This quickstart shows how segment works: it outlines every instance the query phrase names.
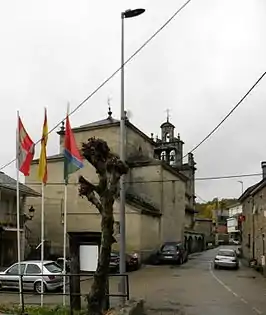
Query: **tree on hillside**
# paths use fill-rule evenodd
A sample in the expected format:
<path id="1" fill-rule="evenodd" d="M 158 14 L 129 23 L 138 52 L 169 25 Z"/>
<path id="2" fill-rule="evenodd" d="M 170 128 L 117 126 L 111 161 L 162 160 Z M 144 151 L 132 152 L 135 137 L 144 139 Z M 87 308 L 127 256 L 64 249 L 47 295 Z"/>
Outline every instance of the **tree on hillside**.
<path id="1" fill-rule="evenodd" d="M 87 161 L 94 167 L 99 178 L 99 183 L 95 185 L 88 181 L 81 175 L 79 179 L 79 192 L 80 196 L 84 197 L 97 208 L 101 216 L 101 230 L 102 234 L 100 252 L 98 263 L 90 293 L 87 297 L 88 307 L 88 314 L 93 315 L 98 315 L 103 313 L 103 306 L 105 299 L 106 285 L 108 277 L 111 249 L 113 243 L 116 242 L 113 236 L 113 225 L 114 221 L 113 214 L 113 206 L 118 190 L 120 177 L 128 172 L 128 167 L 120 160 L 118 156 L 110 152 L 110 150 L 106 142 L 100 139 L 90 138 L 87 143 L 82 143 L 82 154 Z"/>
<path id="2" fill-rule="evenodd" d="M 226 208 L 235 204 L 238 202 L 238 199 L 223 198 L 221 199 L 214 198 L 214 199 L 205 203 L 196 203 L 196 209 L 198 212 L 198 217 L 206 218 L 210 218 L 210 220 L 213 216 L 212 214 L 213 210 L 218 209 L 226 209 Z"/>
<path id="3" fill-rule="evenodd" d="M 214 210 L 214 206 L 211 204 L 207 204 L 203 203 L 201 204 L 196 204 L 196 209 L 198 212 L 198 217 L 212 219 L 212 211 Z"/>

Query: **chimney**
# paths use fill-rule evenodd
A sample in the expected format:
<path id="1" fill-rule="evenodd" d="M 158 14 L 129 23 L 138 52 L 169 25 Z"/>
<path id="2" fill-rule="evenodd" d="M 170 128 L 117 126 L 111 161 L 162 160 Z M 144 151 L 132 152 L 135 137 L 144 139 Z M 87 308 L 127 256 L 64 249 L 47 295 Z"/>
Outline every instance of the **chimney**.
<path id="1" fill-rule="evenodd" d="M 266 179 L 266 161 L 264 161 L 262 162 L 261 163 L 262 172 L 263 176 L 262 174 L 263 179 Z"/>

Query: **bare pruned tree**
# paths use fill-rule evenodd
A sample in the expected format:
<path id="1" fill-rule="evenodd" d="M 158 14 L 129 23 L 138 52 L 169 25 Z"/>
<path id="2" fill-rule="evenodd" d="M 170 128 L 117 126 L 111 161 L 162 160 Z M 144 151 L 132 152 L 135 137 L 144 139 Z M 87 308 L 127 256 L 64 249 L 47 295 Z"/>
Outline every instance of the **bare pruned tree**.
<path id="1" fill-rule="evenodd" d="M 79 177 L 79 192 L 80 196 L 84 197 L 96 207 L 101 215 L 101 230 L 102 234 L 100 252 L 98 263 L 90 293 L 87 297 L 88 307 L 88 313 L 91 315 L 102 314 L 103 310 L 103 306 L 105 299 L 105 292 L 109 269 L 110 257 L 112 245 L 116 241 L 113 235 L 113 226 L 114 222 L 113 213 L 113 206 L 118 190 L 120 177 L 128 172 L 128 168 L 126 164 L 121 161 L 119 157 L 111 152 L 109 147 L 105 141 L 101 139 L 90 138 L 87 143 L 82 143 L 82 154 L 87 161 L 94 167 L 99 178 L 99 182 L 98 185 L 94 185 L 82 176 Z"/>

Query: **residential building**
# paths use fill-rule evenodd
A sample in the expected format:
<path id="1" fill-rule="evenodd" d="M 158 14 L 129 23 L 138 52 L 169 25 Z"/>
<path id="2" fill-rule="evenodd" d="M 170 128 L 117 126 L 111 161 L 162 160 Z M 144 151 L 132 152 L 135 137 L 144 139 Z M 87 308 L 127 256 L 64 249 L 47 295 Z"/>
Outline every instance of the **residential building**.
<path id="1" fill-rule="evenodd" d="M 213 222 L 212 219 L 206 218 L 196 217 L 195 219 L 195 223 L 194 228 L 195 232 L 200 233 L 203 235 L 203 246 L 204 250 L 206 248 L 208 243 L 212 243 L 214 244 Z"/>
<path id="2" fill-rule="evenodd" d="M 236 216 L 241 215 L 243 210 L 242 209 L 242 205 L 240 203 L 236 203 L 238 204 L 235 204 L 229 207 L 227 207 L 229 218 L 232 217 Z"/>
<path id="3" fill-rule="evenodd" d="M 165 160 L 158 157 L 158 152 L 169 145 L 176 144 L 173 156 L 176 162 L 183 153 L 182 149 L 183 143 L 179 137 L 174 137 L 174 126 L 168 121 L 161 126 L 162 134 L 162 140 L 150 138 L 126 118 L 126 159 L 130 168 L 126 178 L 126 243 L 127 251 L 137 251 L 144 257 L 164 241 L 182 241 L 186 232 L 189 239 L 193 237 L 194 211 L 194 183 L 195 163 L 191 154 L 188 163 L 183 164 L 179 161 L 176 165 L 170 165 L 169 160 Z M 58 133 L 60 140 L 60 151 L 57 155 L 48 157 L 48 182 L 45 188 L 45 238 L 51 240 L 53 252 L 62 252 L 63 232 L 63 206 L 64 202 L 63 165 L 64 125 Z M 76 184 L 81 174 L 93 182 L 97 182 L 97 175 L 90 164 L 84 161 L 85 167 L 70 176 L 68 190 L 68 199 L 67 228 L 68 232 L 100 231 L 100 216 L 95 208 L 86 200 L 79 197 Z M 73 132 L 78 145 L 92 137 L 105 139 L 113 152 L 119 154 L 119 126 L 120 122 L 112 117 L 110 109 L 106 119 L 73 128 Z M 31 229 L 34 230 L 36 245 L 39 241 L 40 232 L 39 227 L 41 206 L 40 201 L 35 200 L 34 206 L 36 210 L 35 222 L 31 224 Z M 33 161 L 31 175 L 26 180 L 29 186 L 40 191 L 40 184 L 36 178 L 38 159 Z M 114 205 L 115 226 L 119 226 L 119 199 Z M 170 132 L 170 140 L 165 147 L 166 126 Z"/>
<path id="4" fill-rule="evenodd" d="M 227 220 L 229 216 L 229 212 L 228 209 L 224 209 L 220 208 L 222 209 L 216 209 L 212 211 L 213 215 L 213 231 L 215 234 L 216 239 L 216 243 L 228 243 L 229 239 L 229 237 L 227 229 Z"/>
<path id="5" fill-rule="evenodd" d="M 258 265 L 265 265 L 265 244 L 266 222 L 266 162 L 261 162 L 262 172 L 262 178 L 259 182 L 252 186 L 246 189 L 244 193 L 240 196 L 239 201 L 242 205 L 243 213 L 241 218 L 242 228 L 242 248 L 244 257 L 249 261 L 253 260 L 257 261 Z"/>
<path id="6" fill-rule="evenodd" d="M 229 239 L 241 240 L 241 227 L 242 209 L 242 205 L 239 203 L 238 203 L 227 208 L 229 213 L 229 216 L 227 220 L 227 231 L 229 235 Z"/>
<path id="7" fill-rule="evenodd" d="M 0 267 L 7 266 L 17 261 L 17 181 L 2 172 L 0 172 Z M 25 205 L 26 203 L 26 198 L 31 197 L 35 198 L 41 196 L 36 191 L 22 184 L 19 184 L 20 198 L 20 224 L 21 256 L 22 260 L 29 249 L 27 243 L 29 237 L 31 232 L 25 223 L 33 218 L 33 207 L 29 211 Z"/>

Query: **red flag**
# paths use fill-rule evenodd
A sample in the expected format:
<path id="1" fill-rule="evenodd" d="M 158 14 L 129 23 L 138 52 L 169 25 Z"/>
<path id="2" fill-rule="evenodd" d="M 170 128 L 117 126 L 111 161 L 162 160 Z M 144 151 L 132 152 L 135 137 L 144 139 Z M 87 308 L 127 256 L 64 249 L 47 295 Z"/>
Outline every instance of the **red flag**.
<path id="1" fill-rule="evenodd" d="M 34 156 L 35 146 L 34 142 L 31 139 L 27 133 L 19 116 L 18 118 L 18 131 L 17 150 L 18 167 L 19 171 L 25 175 L 25 176 L 29 176 L 30 166 Z"/>
<path id="2" fill-rule="evenodd" d="M 78 170 L 83 167 L 83 165 L 82 158 L 77 147 L 73 132 L 70 125 L 69 117 L 67 114 L 66 123 L 65 137 L 64 158 L 64 178 L 66 183 L 67 183 L 69 174 L 76 172 Z"/>

